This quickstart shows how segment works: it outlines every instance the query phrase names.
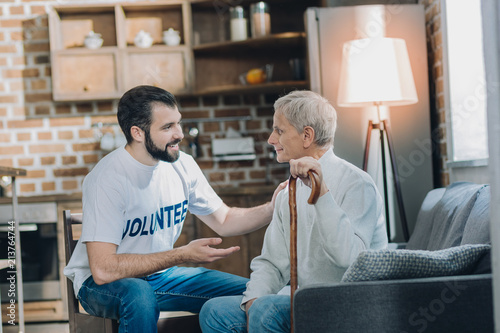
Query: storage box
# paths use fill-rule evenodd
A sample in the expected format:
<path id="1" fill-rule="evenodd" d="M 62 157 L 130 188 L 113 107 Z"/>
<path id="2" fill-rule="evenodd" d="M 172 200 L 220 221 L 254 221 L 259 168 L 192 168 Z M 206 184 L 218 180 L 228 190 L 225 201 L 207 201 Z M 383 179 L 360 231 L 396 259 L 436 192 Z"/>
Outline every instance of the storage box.
<path id="1" fill-rule="evenodd" d="M 225 161 L 248 160 L 253 160 L 256 158 L 254 145 L 254 141 L 252 137 L 246 137 L 244 138 L 234 138 L 212 139 L 212 147 L 213 159 L 216 161 Z"/>

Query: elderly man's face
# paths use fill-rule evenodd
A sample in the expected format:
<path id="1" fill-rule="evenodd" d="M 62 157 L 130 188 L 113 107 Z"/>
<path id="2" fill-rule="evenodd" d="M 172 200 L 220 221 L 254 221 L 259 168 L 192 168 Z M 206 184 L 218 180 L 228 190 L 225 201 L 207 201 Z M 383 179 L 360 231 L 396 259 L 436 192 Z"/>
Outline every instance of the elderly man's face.
<path id="1" fill-rule="evenodd" d="M 292 159 L 296 159 L 304 156 L 303 135 L 296 130 L 281 113 L 275 113 L 273 119 L 273 130 L 267 142 L 274 147 L 277 154 L 277 161 L 281 163 L 288 162 Z"/>

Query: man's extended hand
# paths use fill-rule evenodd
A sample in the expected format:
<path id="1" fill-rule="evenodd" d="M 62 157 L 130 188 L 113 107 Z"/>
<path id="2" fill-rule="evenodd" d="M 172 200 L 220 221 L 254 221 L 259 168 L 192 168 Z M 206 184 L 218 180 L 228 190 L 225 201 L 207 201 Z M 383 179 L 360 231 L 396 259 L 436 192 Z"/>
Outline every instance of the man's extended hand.
<path id="1" fill-rule="evenodd" d="M 210 246 L 218 245 L 222 242 L 222 238 L 203 238 L 201 239 L 197 239 L 192 241 L 188 244 L 184 246 L 185 253 L 187 262 L 196 263 L 210 263 L 220 259 L 222 259 L 240 250 L 240 246 L 235 246 L 228 248 L 224 249 L 214 248 Z"/>

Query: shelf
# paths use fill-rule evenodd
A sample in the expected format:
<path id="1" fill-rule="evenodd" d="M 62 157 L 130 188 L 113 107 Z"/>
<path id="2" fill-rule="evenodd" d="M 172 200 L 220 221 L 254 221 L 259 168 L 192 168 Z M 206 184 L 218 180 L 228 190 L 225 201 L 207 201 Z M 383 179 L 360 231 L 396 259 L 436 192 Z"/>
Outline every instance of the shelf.
<path id="1" fill-rule="evenodd" d="M 194 95 L 202 95 L 229 94 L 252 93 L 281 93 L 288 92 L 292 90 L 301 89 L 307 89 L 309 84 L 305 81 L 279 81 L 277 82 L 273 82 L 255 85 L 230 85 L 216 86 L 205 89 L 199 90 L 194 92 Z"/>
<path id="2" fill-rule="evenodd" d="M 306 36 L 305 32 L 286 32 L 284 33 L 274 34 L 267 36 L 256 38 L 251 38 L 241 41 L 232 41 L 209 43 L 198 45 L 193 47 L 193 51 L 197 54 L 233 52 L 239 52 L 246 51 L 250 49 L 259 49 L 300 47 L 304 46 Z"/>
<path id="3" fill-rule="evenodd" d="M 135 11 L 140 12 L 138 11 L 150 12 L 155 11 L 160 12 L 166 9 L 173 8 L 176 6 L 179 8 L 186 2 L 182 0 L 166 0 L 168 1 L 163 0 L 163 1 L 150 2 L 146 2 L 142 1 L 135 3 L 131 2 L 123 3 L 122 7 L 128 11 Z"/>
<path id="4" fill-rule="evenodd" d="M 57 55 L 87 55 L 100 54 L 113 53 L 117 51 L 118 51 L 118 47 L 114 46 L 104 46 L 98 49 L 89 49 L 85 47 L 74 47 L 66 49 L 56 51 L 52 52 Z"/>
<path id="5" fill-rule="evenodd" d="M 54 6 L 53 9 L 57 11 L 61 15 L 69 14 L 73 14 L 80 15 L 84 13 L 91 13 L 91 14 L 107 12 L 113 12 L 116 7 L 112 4 L 102 4 L 96 3 L 91 6 L 83 6 L 80 4 L 70 4 Z"/>
<path id="6" fill-rule="evenodd" d="M 27 172 L 25 169 L 21 169 L 8 167 L 0 166 L 0 176 L 22 176 L 26 176 Z"/>
<path id="7" fill-rule="evenodd" d="M 177 52 L 182 51 L 186 52 L 190 50 L 189 49 L 186 45 L 180 44 L 182 45 L 171 46 L 173 45 L 168 45 L 161 43 L 163 44 L 153 44 L 151 47 L 147 48 L 140 48 L 133 45 L 128 45 L 126 49 L 129 52 L 141 53 L 156 52 Z"/>

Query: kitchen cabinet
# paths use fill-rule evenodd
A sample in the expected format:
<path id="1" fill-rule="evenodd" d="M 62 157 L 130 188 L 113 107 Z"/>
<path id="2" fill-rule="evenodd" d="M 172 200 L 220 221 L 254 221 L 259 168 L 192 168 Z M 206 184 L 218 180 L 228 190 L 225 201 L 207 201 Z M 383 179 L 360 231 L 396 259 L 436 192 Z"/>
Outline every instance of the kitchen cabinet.
<path id="1" fill-rule="evenodd" d="M 184 47 L 178 47 L 174 51 L 172 46 L 166 46 L 162 48 L 158 47 L 154 51 L 139 49 L 129 51 L 125 60 L 125 70 L 123 74 L 125 78 L 124 82 L 126 91 L 140 84 L 152 85 L 157 86 L 174 93 L 179 93 L 186 92 L 190 86 L 190 80 L 186 76 L 187 71 L 186 60 L 189 57 Z"/>
<path id="2" fill-rule="evenodd" d="M 249 36 L 246 40 L 238 41 L 230 41 L 229 16 L 230 1 L 192 1 L 193 33 L 193 43 L 194 65 L 196 76 L 194 93 L 201 95 L 209 94 L 242 93 L 281 93 L 295 89 L 306 89 L 309 85 L 305 77 L 301 78 L 294 78 L 290 62 L 291 59 L 306 59 L 306 36 L 304 30 L 304 13 L 307 7 L 320 5 L 322 1 L 278 0 L 269 0 L 271 23 L 271 34 L 266 36 L 254 38 L 250 37 L 250 25 L 248 26 Z M 273 65 L 272 79 L 268 82 L 250 85 L 245 85 L 239 80 L 240 75 L 253 68 L 259 68 L 268 64 Z M 248 14 L 250 4 L 257 1 L 244 1 L 238 1 Z"/>
<path id="3" fill-rule="evenodd" d="M 119 76 L 121 73 L 118 69 L 119 55 L 116 48 L 111 48 L 90 52 L 86 50 L 77 51 L 61 52 L 54 56 L 53 61 L 53 82 L 54 100 L 63 100 L 96 99 L 117 98 L 120 93 Z"/>
<path id="4" fill-rule="evenodd" d="M 158 86 L 177 94 L 187 93 L 191 90 L 193 78 L 191 48 L 191 17 L 189 4 L 185 1 L 157 1 L 159 2 L 114 4 L 68 5 L 53 7 L 49 15 L 50 41 L 52 68 L 53 96 L 55 101 L 118 99 L 129 88 L 142 84 L 146 84 Z M 180 45 L 168 46 L 163 43 L 162 32 L 170 28 L 179 31 L 181 39 Z M 139 48 L 134 45 L 134 38 L 142 30 L 152 35 L 153 45 L 148 48 Z M 84 46 L 85 37 L 92 31 L 101 35 L 103 40 L 102 47 L 95 49 L 89 49 Z"/>

